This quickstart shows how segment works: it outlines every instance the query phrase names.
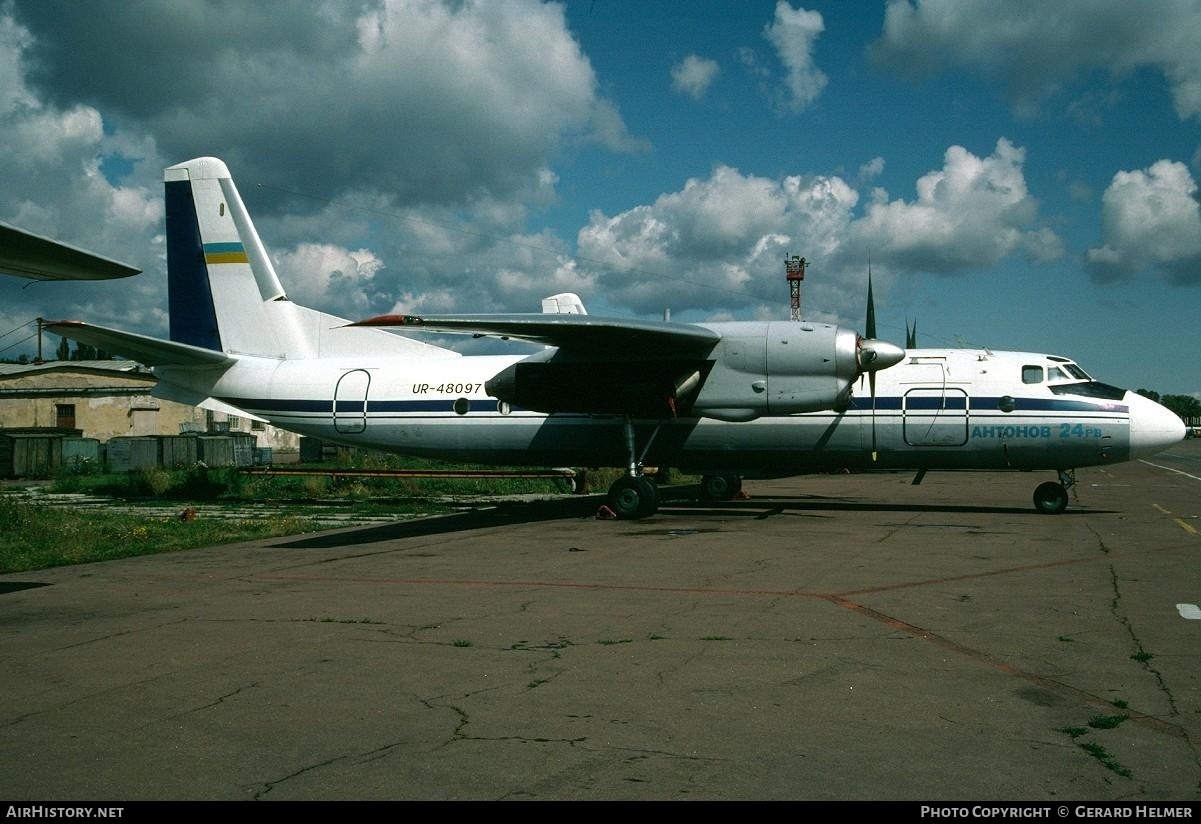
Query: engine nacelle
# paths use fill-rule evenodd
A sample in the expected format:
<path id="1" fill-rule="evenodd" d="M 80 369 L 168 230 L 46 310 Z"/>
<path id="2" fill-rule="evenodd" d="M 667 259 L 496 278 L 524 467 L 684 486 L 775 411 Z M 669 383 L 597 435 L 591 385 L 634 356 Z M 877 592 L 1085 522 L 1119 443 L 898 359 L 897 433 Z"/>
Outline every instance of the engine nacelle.
<path id="1" fill-rule="evenodd" d="M 626 415 L 645 418 L 706 417 L 729 421 L 747 421 L 758 417 L 842 409 L 848 405 L 854 383 L 864 371 L 888 367 L 903 358 L 903 350 L 882 341 L 863 341 L 855 332 L 830 324 L 805 321 L 703 324 L 721 334 L 720 340 L 690 354 L 684 351 L 659 352 L 652 348 L 578 354 L 549 348 L 506 368 L 485 383 L 487 393 L 516 407 L 547 413 L 567 412 Z"/>
<path id="2" fill-rule="evenodd" d="M 724 335 L 711 356 L 714 362 L 708 377 L 692 405 L 692 414 L 724 420 L 743 421 L 762 416 L 795 414 L 844 408 L 849 402 L 853 386 L 861 374 L 859 336 L 853 331 L 830 324 L 809 321 L 756 323 L 705 324 Z"/>

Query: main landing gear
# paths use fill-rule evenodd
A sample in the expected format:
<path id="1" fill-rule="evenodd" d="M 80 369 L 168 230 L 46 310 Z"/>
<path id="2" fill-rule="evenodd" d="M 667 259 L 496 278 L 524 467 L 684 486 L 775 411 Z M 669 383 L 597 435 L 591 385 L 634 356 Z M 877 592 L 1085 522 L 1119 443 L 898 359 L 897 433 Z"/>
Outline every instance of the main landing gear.
<path id="1" fill-rule="evenodd" d="M 742 480 L 739 475 L 703 475 L 700 484 L 701 499 L 707 501 L 727 501 L 733 499 L 742 489 Z"/>
<path id="2" fill-rule="evenodd" d="M 1068 490 L 1076 486 L 1075 470 L 1059 470 L 1059 482 L 1046 482 L 1039 485 L 1036 489 L 1033 496 L 1034 506 L 1039 513 L 1046 514 L 1059 514 L 1065 511 L 1068 505 Z"/>
<path id="3" fill-rule="evenodd" d="M 626 446 L 628 460 L 626 476 L 620 478 L 611 485 L 608 494 L 609 506 L 619 519 L 638 519 L 648 517 L 657 511 L 659 503 L 659 494 L 655 481 L 642 472 L 642 462 L 662 424 L 657 424 L 640 455 L 636 455 L 634 426 L 631 419 L 627 417 L 624 422 Z"/>
<path id="4" fill-rule="evenodd" d="M 634 476 L 625 476 L 612 483 L 608 494 L 610 507 L 619 519 L 638 519 L 648 517 L 657 511 L 659 500 L 657 486 L 651 477 L 642 474 Z"/>

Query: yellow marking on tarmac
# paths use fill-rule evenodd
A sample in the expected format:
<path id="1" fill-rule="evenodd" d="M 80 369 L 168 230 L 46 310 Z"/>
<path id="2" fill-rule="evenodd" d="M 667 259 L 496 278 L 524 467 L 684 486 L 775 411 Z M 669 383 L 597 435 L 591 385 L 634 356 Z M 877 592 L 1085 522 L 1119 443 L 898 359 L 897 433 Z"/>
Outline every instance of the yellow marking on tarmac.
<path id="1" fill-rule="evenodd" d="M 1152 505 L 1163 514 L 1171 514 L 1170 510 L 1167 509 L 1157 503 L 1153 503 Z"/>
<path id="2" fill-rule="evenodd" d="M 1194 535 L 1198 534 L 1198 531 L 1193 526 L 1181 519 L 1177 518 L 1178 519 L 1174 519 L 1177 524 L 1178 525 L 1187 532 Z"/>

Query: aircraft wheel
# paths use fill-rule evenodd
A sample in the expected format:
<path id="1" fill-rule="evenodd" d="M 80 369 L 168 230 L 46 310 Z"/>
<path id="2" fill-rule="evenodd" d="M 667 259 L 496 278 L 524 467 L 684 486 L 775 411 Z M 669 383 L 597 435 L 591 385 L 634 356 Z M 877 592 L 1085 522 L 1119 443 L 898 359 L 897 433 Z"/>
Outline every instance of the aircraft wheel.
<path id="1" fill-rule="evenodd" d="M 741 478 L 736 475 L 704 475 L 701 480 L 701 498 L 710 501 L 722 501 L 731 500 L 742 488 Z"/>
<path id="2" fill-rule="evenodd" d="M 1061 484 L 1054 482 L 1046 482 L 1039 485 L 1034 492 L 1033 500 L 1036 510 L 1043 514 L 1061 514 L 1068 506 L 1068 492 Z"/>
<path id="3" fill-rule="evenodd" d="M 658 507 L 658 491 L 653 481 L 645 476 L 633 477 L 625 476 L 614 482 L 608 493 L 610 507 L 619 519 L 638 519 L 647 517 L 655 513 Z"/>

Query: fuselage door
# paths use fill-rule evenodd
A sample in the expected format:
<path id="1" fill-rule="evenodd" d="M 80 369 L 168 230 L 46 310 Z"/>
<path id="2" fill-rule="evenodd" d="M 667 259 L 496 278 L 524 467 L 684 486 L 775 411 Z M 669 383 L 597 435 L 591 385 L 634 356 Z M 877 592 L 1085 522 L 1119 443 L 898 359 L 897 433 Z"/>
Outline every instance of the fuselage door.
<path id="1" fill-rule="evenodd" d="M 922 387 L 908 390 L 904 397 L 904 439 L 909 446 L 962 446 L 968 442 L 968 396 L 964 390 L 950 387 Z"/>
<path id="2" fill-rule="evenodd" d="M 336 386 L 332 412 L 335 430 L 340 433 L 351 434 L 364 432 L 366 425 L 367 395 L 370 382 L 370 375 L 366 370 L 358 369 L 347 372 L 339 379 Z"/>

